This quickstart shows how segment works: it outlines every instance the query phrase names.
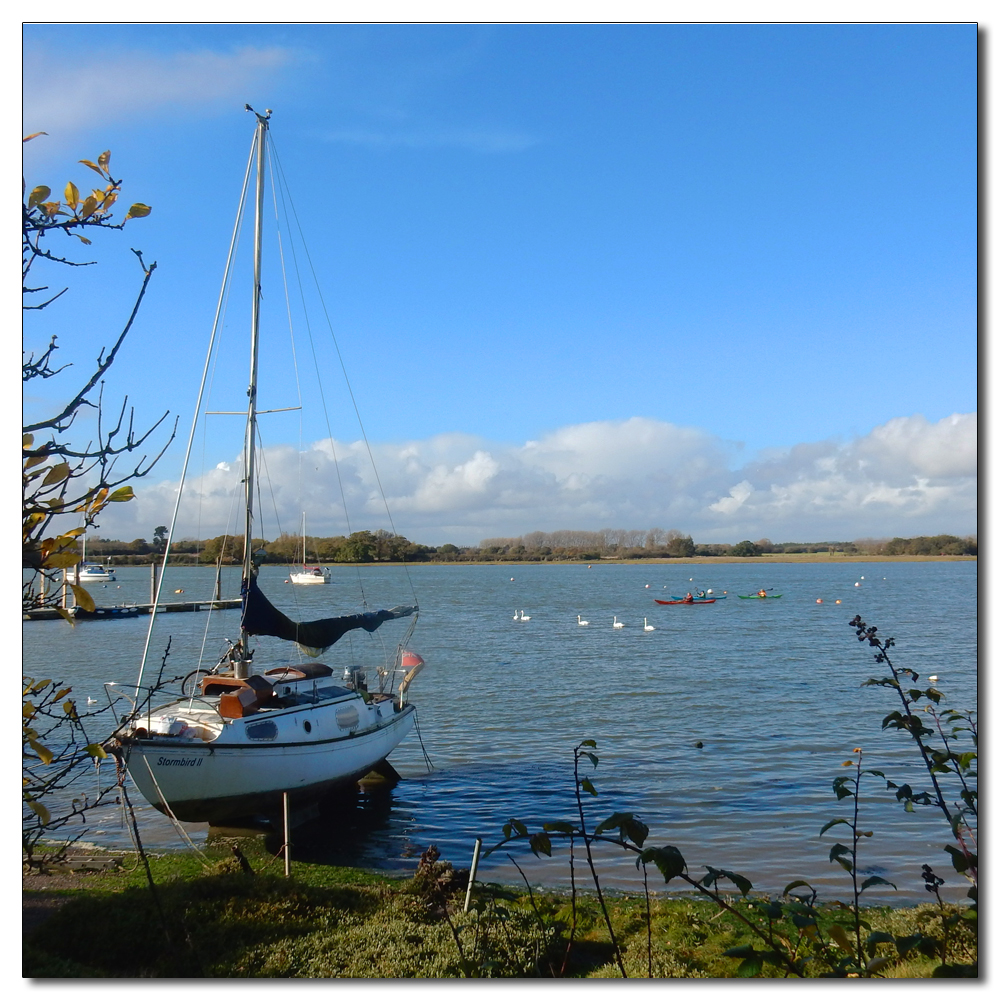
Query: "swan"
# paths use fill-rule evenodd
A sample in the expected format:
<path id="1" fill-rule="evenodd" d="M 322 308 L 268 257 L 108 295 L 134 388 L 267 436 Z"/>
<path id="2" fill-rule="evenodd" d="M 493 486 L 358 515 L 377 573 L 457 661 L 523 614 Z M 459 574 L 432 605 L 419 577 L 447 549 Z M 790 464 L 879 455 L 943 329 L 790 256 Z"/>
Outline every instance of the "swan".
<path id="1" fill-rule="evenodd" d="M 589 625 L 589 621 L 583 620 L 580 615 L 577 615 L 578 625 L 585 626 Z"/>
<path id="2" fill-rule="evenodd" d="M 527 616 L 525 615 L 523 609 L 521 612 L 520 621 L 524 622 L 529 621 L 531 620 L 531 616 Z"/>
<path id="3" fill-rule="evenodd" d="M 516 621 L 520 620 L 519 613 L 516 609 L 512 620 Z"/>
<path id="4" fill-rule="evenodd" d="M 644 631 L 651 631 L 655 630 L 655 626 L 649 625 L 646 618 L 644 618 Z"/>
<path id="5" fill-rule="evenodd" d="M 625 627 L 625 623 L 618 621 L 616 616 L 614 616 L 613 627 L 617 629 Z"/>

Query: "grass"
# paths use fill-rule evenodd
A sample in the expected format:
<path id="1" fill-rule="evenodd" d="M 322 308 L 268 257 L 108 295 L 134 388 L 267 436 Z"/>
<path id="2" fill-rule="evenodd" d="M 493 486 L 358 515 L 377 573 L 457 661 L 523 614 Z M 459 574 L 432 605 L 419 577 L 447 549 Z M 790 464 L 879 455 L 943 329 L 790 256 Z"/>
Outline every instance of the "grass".
<path id="1" fill-rule="evenodd" d="M 208 864 L 188 853 L 150 858 L 157 894 L 151 894 L 141 866 L 78 876 L 82 888 L 67 891 L 68 902 L 24 939 L 23 976 L 31 978 L 386 978 L 535 977 L 616 978 L 620 975 L 597 901 L 588 895 L 578 897 L 573 946 L 566 957 L 573 916 L 568 893 L 535 893 L 531 899 L 518 888 L 476 884 L 470 914 L 461 913 L 465 890 L 451 892 L 449 905 L 432 879 L 390 878 L 362 870 L 292 862 L 292 878 L 283 878 L 283 862 L 271 859 L 257 841 L 238 842 L 254 873 L 248 875 L 225 842 L 210 846 Z M 651 948 L 647 950 L 646 901 L 635 894 L 611 897 L 608 907 L 629 976 L 660 978 L 733 978 L 737 963 L 722 952 L 750 940 L 743 926 L 710 903 L 691 898 L 656 896 L 651 905 Z M 927 905 L 904 909 L 874 908 L 865 912 L 873 927 L 901 934 L 932 926 L 938 917 L 935 909 Z M 895 978 L 928 978 L 935 962 L 918 956 L 915 961 L 893 965 L 885 974 Z"/>

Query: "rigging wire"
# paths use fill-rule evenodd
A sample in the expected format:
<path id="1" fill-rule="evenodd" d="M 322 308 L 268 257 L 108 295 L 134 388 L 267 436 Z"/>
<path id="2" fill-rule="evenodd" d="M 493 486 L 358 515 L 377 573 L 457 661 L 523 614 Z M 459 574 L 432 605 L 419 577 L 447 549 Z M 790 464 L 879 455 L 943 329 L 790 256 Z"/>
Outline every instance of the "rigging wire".
<path id="1" fill-rule="evenodd" d="M 230 279 L 235 247 L 239 230 L 239 222 L 244 209 L 257 143 L 255 136 L 245 174 L 239 202 L 239 207 L 231 241 L 211 335 L 181 473 L 173 512 L 164 550 L 169 552 L 177 522 L 180 502 L 183 492 L 209 371 L 209 367 L 216 341 L 227 286 Z M 151 613 L 136 686 L 136 696 L 138 700 L 147 661 L 165 574 L 161 573 Z"/>
<path id="2" fill-rule="evenodd" d="M 306 305 L 306 298 L 294 240 L 290 239 L 289 243 L 299 296 L 315 371 L 317 375 L 317 384 L 329 441 L 331 454 L 340 493 L 348 537 L 353 534 L 348 503 L 340 466 L 337 456 L 336 443 L 332 430 L 327 403 L 322 381 L 319 377 L 319 367 L 309 310 Z M 294 208 L 278 155 L 272 143 L 269 152 L 274 158 L 272 164 L 273 191 L 280 196 L 285 218 L 290 221 L 294 214 Z M 355 569 L 363 606 L 368 607 L 364 584 L 359 567 Z M 302 441 L 300 428 L 300 466 L 302 451 Z M 299 228 L 299 240 L 304 242 L 300 226 Z M 288 205 L 292 206 L 290 214 Z"/>
<path id="3" fill-rule="evenodd" d="M 347 372 L 329 313 L 295 206 L 290 194 L 278 153 L 275 148 L 273 152 L 275 166 L 272 170 L 274 176 L 281 184 L 283 203 L 286 196 L 290 210 L 289 221 L 294 221 L 314 286 L 341 369 L 349 397 L 361 432 L 390 526 L 394 535 L 398 536 L 372 450 Z M 404 560 L 402 564 L 415 604 L 417 602 L 415 589 L 409 571 L 408 565 Z M 307 324 L 315 361 L 315 349 L 311 334 L 311 327 Z M 330 430 L 331 448 L 333 445 L 333 436 Z M 336 470 L 340 481 L 339 463 Z M 347 516 L 345 497 L 345 517 Z M 343 496 L 343 487 L 341 482 L 341 491 Z M 325 397 L 323 397 L 325 413 Z"/>

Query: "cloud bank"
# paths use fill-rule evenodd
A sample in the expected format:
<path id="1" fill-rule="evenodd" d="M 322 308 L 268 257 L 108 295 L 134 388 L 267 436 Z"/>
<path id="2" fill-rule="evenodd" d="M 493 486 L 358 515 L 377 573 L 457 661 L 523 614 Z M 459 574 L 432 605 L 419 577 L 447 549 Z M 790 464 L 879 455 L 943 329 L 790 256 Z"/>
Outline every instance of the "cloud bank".
<path id="1" fill-rule="evenodd" d="M 567 529 L 676 527 L 700 542 L 731 542 L 768 537 L 775 541 L 815 541 L 946 533 L 966 535 L 977 531 L 977 414 L 955 414 L 932 424 L 920 415 L 896 418 L 853 440 L 805 443 L 760 455 L 737 469 L 732 467 L 734 447 L 705 431 L 644 418 L 566 426 L 522 445 L 496 444 L 463 434 L 440 435 L 424 441 L 372 445 L 377 477 L 364 442 L 317 441 L 302 452 L 290 445 L 264 450 L 260 532 L 266 538 L 298 530 L 302 511 L 308 511 L 309 534 L 330 535 L 385 526 L 423 544 L 477 544 L 482 538 Z M 209 537 L 238 528 L 239 457 L 189 481 L 175 537 Z M 102 537 L 149 538 L 155 525 L 170 523 L 177 483 L 138 484 L 136 501 L 113 507 L 98 529 Z M 350 519 L 344 520 L 344 496 Z"/>

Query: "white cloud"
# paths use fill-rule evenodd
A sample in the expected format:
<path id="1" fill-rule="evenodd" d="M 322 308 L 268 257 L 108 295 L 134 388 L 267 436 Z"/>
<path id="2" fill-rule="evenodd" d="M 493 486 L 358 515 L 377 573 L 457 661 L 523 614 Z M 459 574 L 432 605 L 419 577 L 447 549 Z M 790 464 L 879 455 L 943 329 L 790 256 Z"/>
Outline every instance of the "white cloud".
<path id="1" fill-rule="evenodd" d="M 803 443 L 732 469 L 733 448 L 703 430 L 642 418 L 567 426 L 520 445 L 490 443 L 463 433 L 371 447 L 379 472 L 375 477 L 364 442 L 318 441 L 302 453 L 289 445 L 267 448 L 263 457 L 261 524 L 265 537 L 296 530 L 302 510 L 308 511 L 310 533 L 323 534 L 390 526 L 379 486 L 384 489 L 397 531 L 418 542 L 473 544 L 486 537 L 524 534 L 534 530 L 675 527 L 704 542 L 769 537 L 776 541 L 850 540 L 858 537 L 975 532 L 977 504 L 977 423 L 975 414 L 957 414 L 932 424 L 919 415 L 897 418 L 846 444 L 829 441 Z M 179 528 L 180 535 L 208 537 L 236 528 L 240 464 L 236 457 L 190 482 L 186 495 L 192 502 Z M 176 484 L 145 485 L 137 484 L 138 499 L 111 510 L 99 529 L 102 536 L 129 538 L 147 535 L 170 514 Z M 344 520 L 342 495 L 351 514 L 350 525 Z M 308 483 L 299 486 L 301 469 L 309 470 Z"/>
<path id="2" fill-rule="evenodd" d="M 256 48 L 248 45 L 225 52 L 202 50 L 165 54 L 141 51 L 88 53 L 84 50 L 69 58 L 64 53 L 33 46 L 24 52 L 23 122 L 26 134 L 40 129 L 64 135 L 92 125 L 95 114 L 105 121 L 128 119 L 168 105 L 175 111 L 244 99 L 247 92 L 260 92 L 261 86 L 292 59 L 290 50 L 279 47 Z"/>

